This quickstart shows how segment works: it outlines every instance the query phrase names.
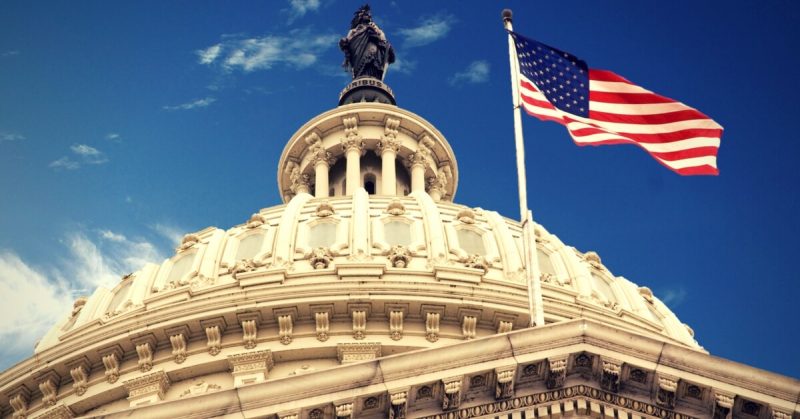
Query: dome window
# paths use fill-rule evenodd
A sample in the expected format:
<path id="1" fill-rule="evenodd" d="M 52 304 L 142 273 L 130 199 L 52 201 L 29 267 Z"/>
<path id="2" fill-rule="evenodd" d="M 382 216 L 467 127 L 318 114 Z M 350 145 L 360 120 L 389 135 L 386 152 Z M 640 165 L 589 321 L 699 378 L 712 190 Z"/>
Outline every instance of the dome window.
<path id="1" fill-rule="evenodd" d="M 483 239 L 483 235 L 472 230 L 468 229 L 459 229 L 457 232 L 459 247 L 468 254 L 475 254 L 485 256 L 486 252 L 485 244 Z"/>
<path id="2" fill-rule="evenodd" d="M 168 278 L 167 283 L 179 284 L 184 277 L 188 274 L 193 264 L 195 254 L 191 254 L 182 257 L 175 262 L 172 267 Z"/>
<path id="3" fill-rule="evenodd" d="M 236 255 L 236 260 L 252 259 L 256 256 L 261 247 L 264 238 L 264 234 L 252 234 L 240 240 Z"/>
<path id="4" fill-rule="evenodd" d="M 311 226 L 309 229 L 309 238 L 308 243 L 311 248 L 317 248 L 321 247 L 326 248 L 330 248 L 335 243 L 337 228 L 336 224 L 328 222 L 324 222 Z"/>
<path id="5" fill-rule="evenodd" d="M 411 243 L 411 226 L 405 222 L 399 221 L 389 221 L 384 226 L 384 231 L 386 242 L 391 245 L 398 245 L 409 246 Z"/>

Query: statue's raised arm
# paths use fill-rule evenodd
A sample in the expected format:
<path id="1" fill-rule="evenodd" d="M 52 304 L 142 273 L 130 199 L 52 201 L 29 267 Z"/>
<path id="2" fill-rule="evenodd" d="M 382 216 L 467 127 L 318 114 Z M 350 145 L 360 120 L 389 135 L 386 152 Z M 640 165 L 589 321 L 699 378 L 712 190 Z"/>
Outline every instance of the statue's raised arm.
<path id="1" fill-rule="evenodd" d="M 342 38 L 339 44 L 345 56 L 343 67 L 351 72 L 354 79 L 362 77 L 370 77 L 382 80 L 389 65 L 395 61 L 395 56 L 393 48 L 386 38 L 383 32 L 372 20 L 369 5 L 364 5 L 355 12 L 351 24 L 351 28 L 346 37 Z"/>

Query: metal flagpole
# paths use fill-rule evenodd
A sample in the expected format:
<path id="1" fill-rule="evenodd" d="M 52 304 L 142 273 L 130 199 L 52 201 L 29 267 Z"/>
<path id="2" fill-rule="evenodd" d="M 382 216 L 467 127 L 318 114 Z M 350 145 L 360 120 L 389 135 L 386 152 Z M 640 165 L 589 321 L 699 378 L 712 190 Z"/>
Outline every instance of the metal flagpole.
<path id="1" fill-rule="evenodd" d="M 527 206 L 527 196 L 524 145 L 522 128 L 518 77 L 519 67 L 513 38 L 509 33 L 508 38 L 513 104 L 515 139 L 519 196 L 520 214 L 523 230 L 523 241 L 530 321 L 529 326 L 544 325 L 544 317 L 542 292 L 538 262 L 536 255 L 536 249 L 534 225 L 532 213 Z M 504 26 L 507 31 L 513 31 L 511 10 L 505 9 L 502 13 Z"/>

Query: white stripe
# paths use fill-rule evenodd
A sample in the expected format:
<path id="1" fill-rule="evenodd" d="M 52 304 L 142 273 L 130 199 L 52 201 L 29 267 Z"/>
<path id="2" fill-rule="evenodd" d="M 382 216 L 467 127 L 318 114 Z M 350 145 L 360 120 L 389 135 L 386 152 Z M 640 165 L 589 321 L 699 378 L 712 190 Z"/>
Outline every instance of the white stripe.
<path id="1" fill-rule="evenodd" d="M 650 152 L 671 152 L 680 151 L 703 147 L 719 147 L 721 141 L 717 138 L 709 137 L 698 137 L 682 140 L 678 140 L 667 143 L 648 143 L 638 142 L 632 139 L 620 135 L 609 133 L 595 133 L 576 138 L 576 140 L 585 143 L 593 143 L 611 140 L 623 140 L 637 143 Z"/>
<path id="2" fill-rule="evenodd" d="M 713 121 L 709 119 L 703 119 L 683 121 L 661 124 L 630 124 L 601 121 L 585 118 L 570 114 L 569 117 L 581 122 L 570 122 L 567 126 L 571 129 L 579 129 L 578 125 L 583 125 L 587 124 L 591 127 L 598 127 L 610 131 L 619 133 L 644 134 L 658 134 L 669 133 L 689 129 L 721 129 L 721 127 Z"/>
<path id="3" fill-rule="evenodd" d="M 717 168 L 717 162 L 715 156 L 707 156 L 690 158 L 672 161 L 665 160 L 654 156 L 652 156 L 663 163 L 668 166 L 675 169 L 682 169 L 690 167 L 697 167 L 707 165 L 712 167 Z"/>
<path id="4" fill-rule="evenodd" d="M 590 91 L 608 92 L 617 93 L 654 93 L 637 85 L 629 84 L 629 83 L 589 80 L 589 87 Z"/>
<path id="5" fill-rule="evenodd" d="M 529 103 L 522 102 L 523 107 L 529 112 L 532 113 L 548 117 L 562 118 L 563 117 L 562 113 L 555 109 L 550 109 L 528 104 Z"/>
<path id="6" fill-rule="evenodd" d="M 648 115 L 695 109 L 678 102 L 664 103 L 640 104 L 624 104 L 590 101 L 590 109 L 594 111 L 624 115 Z"/>

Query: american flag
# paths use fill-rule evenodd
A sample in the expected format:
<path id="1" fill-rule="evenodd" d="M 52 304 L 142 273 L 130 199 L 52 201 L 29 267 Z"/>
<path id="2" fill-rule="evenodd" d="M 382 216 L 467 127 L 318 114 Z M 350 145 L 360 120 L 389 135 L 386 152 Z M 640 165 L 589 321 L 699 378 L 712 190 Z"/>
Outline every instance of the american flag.
<path id="1" fill-rule="evenodd" d="M 521 103 L 526 112 L 542 120 L 549 120 L 564 124 L 577 145 L 637 144 L 665 166 L 682 175 L 718 175 L 716 158 L 723 128 L 704 114 L 684 104 L 647 90 L 610 71 L 589 68 L 585 62 L 570 54 L 510 31 L 516 47 L 520 73 L 519 78 Z"/>

